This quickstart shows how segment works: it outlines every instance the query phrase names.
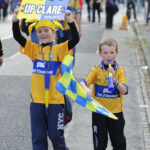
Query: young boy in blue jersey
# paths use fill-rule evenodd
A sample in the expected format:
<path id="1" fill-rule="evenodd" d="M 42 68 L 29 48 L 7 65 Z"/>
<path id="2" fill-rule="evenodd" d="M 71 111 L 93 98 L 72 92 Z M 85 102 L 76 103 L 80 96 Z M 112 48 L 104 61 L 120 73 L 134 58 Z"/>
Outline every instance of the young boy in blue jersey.
<path id="1" fill-rule="evenodd" d="M 13 35 L 16 41 L 21 45 L 21 50 L 20 48 L 21 53 L 27 55 L 33 62 L 33 69 L 31 86 L 30 101 L 31 102 L 30 107 L 31 126 L 32 138 L 32 142 L 33 150 L 48 150 L 48 142 L 47 137 L 49 137 L 52 143 L 54 150 L 68 150 L 65 143 L 64 132 L 64 96 L 59 93 L 55 88 L 56 83 L 57 83 L 61 76 L 60 70 L 60 66 L 64 58 L 68 53 L 79 41 L 79 35 L 76 27 L 72 17 L 72 13 L 70 11 L 66 11 L 66 15 L 65 16 L 72 33 L 72 39 L 60 44 L 53 44 L 53 40 L 56 33 L 56 26 L 62 28 L 62 27 L 58 22 L 47 20 L 41 20 L 36 23 L 35 27 L 37 34 L 38 40 L 40 41 L 41 45 L 32 42 L 24 38 L 21 33 L 19 27 L 19 21 L 17 18 L 18 13 L 18 9 L 15 9 L 12 21 L 13 23 Z M 47 90 L 45 95 L 45 85 L 49 85 Z M 46 106 L 47 103 L 46 98 L 48 95 L 48 109 Z M 43 82 L 49 77 L 48 82 Z"/>
<path id="2" fill-rule="evenodd" d="M 1 39 L 0 40 L 0 68 L 2 66 L 3 62 L 3 58 L 2 57 L 3 55 L 3 51 Z"/>
<path id="3" fill-rule="evenodd" d="M 123 95 L 127 94 L 128 92 L 128 87 L 126 83 L 125 71 L 124 71 L 123 67 L 118 64 L 115 60 L 116 57 L 118 53 L 118 48 L 117 43 L 114 39 L 108 38 L 106 38 L 101 41 L 99 45 L 99 54 L 102 58 L 102 62 L 94 67 L 92 69 L 86 78 L 81 81 L 81 85 L 87 93 L 88 95 L 93 97 L 96 101 L 102 105 L 112 113 L 119 118 L 117 119 L 119 120 L 114 120 L 110 118 L 104 116 L 97 113 L 92 112 L 92 120 L 93 136 L 94 150 L 106 150 L 108 139 L 108 133 L 114 150 L 126 150 L 126 139 L 124 135 L 124 128 L 125 122 L 123 114 Z M 108 76 L 109 72 L 112 72 L 114 88 L 114 91 L 109 91 L 108 88 Z M 93 87 L 92 94 L 90 89 L 88 87 L 92 84 L 93 84 Z M 111 61 L 111 67 L 108 67 L 108 61 Z"/>

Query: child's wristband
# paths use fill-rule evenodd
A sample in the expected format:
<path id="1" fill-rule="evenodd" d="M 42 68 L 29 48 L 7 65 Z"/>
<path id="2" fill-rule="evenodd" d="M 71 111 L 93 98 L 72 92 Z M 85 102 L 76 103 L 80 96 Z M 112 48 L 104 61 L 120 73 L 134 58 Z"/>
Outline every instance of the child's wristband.
<path id="1" fill-rule="evenodd" d="M 114 84 L 115 87 L 117 87 L 119 83 L 119 81 L 117 79 L 116 82 Z"/>

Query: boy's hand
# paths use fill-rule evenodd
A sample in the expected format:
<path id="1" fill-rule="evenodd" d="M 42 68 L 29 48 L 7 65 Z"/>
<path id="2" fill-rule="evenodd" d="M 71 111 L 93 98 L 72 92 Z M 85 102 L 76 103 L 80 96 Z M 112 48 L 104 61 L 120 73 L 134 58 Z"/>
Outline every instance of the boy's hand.
<path id="1" fill-rule="evenodd" d="M 82 88 L 86 91 L 87 94 L 91 97 L 92 94 L 90 89 L 86 86 L 84 82 L 81 82 L 80 84 Z"/>
<path id="2" fill-rule="evenodd" d="M 66 10 L 66 12 L 65 17 L 68 23 L 72 23 L 73 21 L 73 19 L 72 12 L 68 10 Z"/>
<path id="3" fill-rule="evenodd" d="M 20 20 L 18 19 L 17 18 L 19 10 L 19 8 L 16 8 L 14 11 L 13 15 L 12 22 L 16 22 Z"/>
<path id="4" fill-rule="evenodd" d="M 107 70 L 108 72 L 112 72 L 113 79 L 115 75 L 115 72 L 113 68 L 114 67 L 109 67 Z"/>
<path id="5" fill-rule="evenodd" d="M 91 90 L 88 88 L 85 89 L 85 90 L 89 97 L 90 96 L 91 98 L 92 95 Z"/>

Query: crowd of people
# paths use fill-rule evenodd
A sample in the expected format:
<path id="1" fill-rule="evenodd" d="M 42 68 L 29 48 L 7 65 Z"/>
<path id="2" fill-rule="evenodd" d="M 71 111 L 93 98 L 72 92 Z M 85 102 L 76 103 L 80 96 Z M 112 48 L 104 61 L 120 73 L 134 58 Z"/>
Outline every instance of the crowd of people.
<path id="1" fill-rule="evenodd" d="M 15 8 L 20 5 L 22 0 L 0 0 L 0 21 L 6 21 L 7 19 L 8 12 L 9 13 L 13 13 Z"/>

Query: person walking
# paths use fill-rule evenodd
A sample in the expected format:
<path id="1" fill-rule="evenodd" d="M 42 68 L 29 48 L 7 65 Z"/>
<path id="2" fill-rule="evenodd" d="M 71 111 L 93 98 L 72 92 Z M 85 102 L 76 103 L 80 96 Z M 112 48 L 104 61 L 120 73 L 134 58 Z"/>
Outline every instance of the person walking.
<path id="1" fill-rule="evenodd" d="M 72 38 L 60 44 L 53 43 L 54 38 L 56 33 L 56 27 L 62 28 L 61 24 L 57 22 L 57 23 L 46 19 L 38 21 L 35 25 L 36 33 L 37 31 L 37 36 L 41 44 L 41 45 L 32 42 L 26 39 L 21 33 L 19 27 L 19 21 L 17 17 L 19 9 L 15 9 L 13 17 L 12 22 L 13 35 L 16 41 L 20 44 L 21 48 L 21 53 L 28 56 L 32 60 L 33 64 L 33 69 L 31 85 L 30 102 L 30 112 L 31 124 L 32 140 L 32 144 L 33 150 L 48 150 L 48 137 L 50 138 L 54 150 L 68 150 L 65 143 L 64 132 L 64 106 L 65 102 L 64 100 L 64 96 L 59 93 L 55 88 L 56 83 L 57 83 L 61 76 L 60 70 L 60 66 L 64 58 L 68 53 L 79 41 L 79 35 L 77 29 L 73 20 L 72 13 L 67 10 L 65 16 L 69 26 L 72 34 Z M 48 97 L 48 107 L 47 105 L 47 101 L 46 97 Z"/>
<path id="2" fill-rule="evenodd" d="M 101 2 L 103 1 L 99 0 L 92 0 L 93 2 L 93 7 L 92 5 L 93 11 L 93 16 L 92 21 L 94 24 L 95 20 L 95 13 L 97 10 L 98 20 L 99 24 L 100 23 L 100 19 L 101 7 Z"/>
<path id="3" fill-rule="evenodd" d="M 123 109 L 123 95 L 127 94 L 128 92 L 128 88 L 126 80 L 125 72 L 122 66 L 121 66 L 117 63 L 115 59 L 118 54 L 118 45 L 116 41 L 114 39 L 110 38 L 104 38 L 106 39 L 102 39 L 99 45 L 99 54 L 102 58 L 102 62 L 94 67 L 93 67 L 86 78 L 82 80 L 80 84 L 87 93 L 90 96 L 112 113 L 117 117 L 118 117 L 118 120 L 115 120 L 94 112 L 92 112 L 92 123 L 94 150 L 106 150 L 108 141 L 108 135 L 109 135 L 113 150 L 126 150 L 126 139 L 124 134 L 125 118 L 124 120 Z M 108 87 L 109 85 L 108 75 L 111 71 L 112 75 L 112 84 L 114 84 L 114 88 L 110 91 Z M 93 85 L 92 94 L 90 89 L 88 87 L 92 84 Z"/>
<path id="4" fill-rule="evenodd" d="M 112 29 L 113 27 L 113 18 L 114 16 L 118 11 L 119 10 L 117 4 L 116 5 L 116 0 L 106 0 L 105 6 L 106 14 L 106 26 L 105 24 L 106 29 Z"/>
<path id="5" fill-rule="evenodd" d="M 92 0 L 85 0 L 85 1 L 87 5 L 88 20 L 90 23 L 91 20 L 91 10 L 90 1 Z"/>
<path id="6" fill-rule="evenodd" d="M 8 5 L 9 1 L 7 0 L 0 0 L 0 20 L 1 20 L 5 21 L 7 17 L 8 13 Z M 3 14 L 2 16 L 1 8 L 3 10 Z M 3 18 L 1 17 L 3 16 Z"/>
<path id="7" fill-rule="evenodd" d="M 133 12 L 134 20 L 137 21 L 136 8 L 136 4 L 135 0 L 127 0 L 127 12 L 126 12 L 128 19 L 128 21 L 130 21 L 132 12 L 130 11 L 133 10 Z"/>

